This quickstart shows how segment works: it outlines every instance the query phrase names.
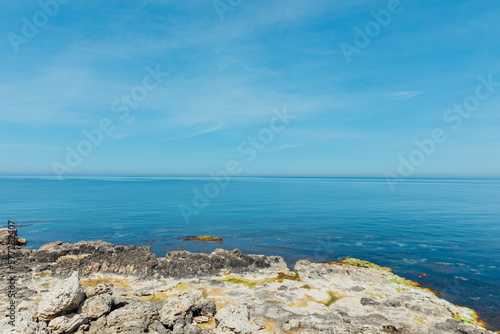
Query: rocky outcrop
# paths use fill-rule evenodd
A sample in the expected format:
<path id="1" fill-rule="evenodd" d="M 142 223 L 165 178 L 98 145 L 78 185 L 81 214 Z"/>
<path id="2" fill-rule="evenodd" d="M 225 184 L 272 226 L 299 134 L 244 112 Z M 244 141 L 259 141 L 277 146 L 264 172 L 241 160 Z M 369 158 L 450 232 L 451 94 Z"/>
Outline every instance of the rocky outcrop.
<path id="1" fill-rule="evenodd" d="M 281 257 L 268 257 L 261 255 L 244 255 L 238 249 L 231 252 L 219 249 L 211 254 L 200 254 L 183 251 L 176 251 L 170 252 L 163 258 L 158 259 L 152 252 L 149 246 L 142 247 L 114 245 L 103 241 L 84 241 L 72 244 L 56 241 L 42 246 L 37 250 L 23 250 L 23 254 L 18 256 L 17 268 L 19 272 L 34 271 L 49 271 L 53 274 L 67 276 L 76 270 L 83 275 L 91 273 L 102 273 L 134 275 L 152 277 L 173 277 L 182 278 L 208 276 L 216 274 L 223 269 L 238 273 L 251 272 L 257 270 L 286 270 L 286 264 Z"/>
<path id="2" fill-rule="evenodd" d="M 17 229 L 12 229 L 4 228 L 0 230 L 0 258 L 5 259 L 9 250 L 11 251 L 20 250 L 22 246 L 26 245 L 26 239 L 19 239 L 17 235 Z"/>
<path id="3" fill-rule="evenodd" d="M 451 333 L 472 334 L 491 333 L 483 329 L 474 311 L 453 305 L 414 283 L 396 275 L 389 269 L 355 259 L 349 259 L 336 263 L 312 263 L 308 261 L 298 261 L 292 273 L 281 258 L 242 254 L 239 250 L 227 251 L 219 249 L 210 254 L 196 254 L 183 251 L 170 252 L 163 258 L 157 258 L 148 247 L 117 246 L 101 241 L 70 243 L 54 242 L 43 246 L 38 250 L 20 250 L 16 267 L 21 268 L 18 282 L 19 290 L 15 327 L 9 326 L 7 318 L 0 321 L 0 333 L 46 334 L 65 333 L 89 334 L 144 333 L 170 334 L 295 333 Z M 0 289 L 5 292 L 7 281 L 5 275 L 0 278 Z M 0 301 L 0 308 L 7 307 L 8 300 L 3 297 Z M 6 268 L 2 261 L 0 269 Z"/>
<path id="4" fill-rule="evenodd" d="M 79 277 L 76 271 L 71 277 L 61 282 L 49 293 L 44 295 L 38 307 L 38 319 L 45 322 L 49 321 L 57 317 L 71 312 L 78 308 L 84 297 L 83 289 L 79 283 Z"/>
<path id="5" fill-rule="evenodd" d="M 184 278 L 206 276 L 217 274 L 222 270 L 229 270 L 236 273 L 242 273 L 256 271 L 264 269 L 275 270 L 287 270 L 286 264 L 281 257 L 274 256 L 268 257 L 261 255 L 243 255 L 240 251 L 236 250 L 230 252 L 225 250 L 217 249 L 212 254 L 192 253 L 185 251 L 176 251 L 167 253 L 165 259 L 160 259 L 157 271 L 162 277 L 173 277 Z"/>
<path id="6" fill-rule="evenodd" d="M 16 244 L 17 242 L 17 229 L 12 229 L 2 228 L 4 229 L 0 229 L 0 245 L 7 245 Z"/>
<path id="7" fill-rule="evenodd" d="M 56 263 L 51 269 L 55 272 L 63 275 L 76 270 L 82 273 L 98 272 L 105 273 L 152 275 L 158 263 L 156 256 L 152 253 L 150 247 L 118 246 L 102 241 L 94 241 L 86 242 L 84 241 L 73 244 L 58 242 L 51 243 L 43 246 L 37 251 L 32 253 L 31 260 L 36 263 Z"/>

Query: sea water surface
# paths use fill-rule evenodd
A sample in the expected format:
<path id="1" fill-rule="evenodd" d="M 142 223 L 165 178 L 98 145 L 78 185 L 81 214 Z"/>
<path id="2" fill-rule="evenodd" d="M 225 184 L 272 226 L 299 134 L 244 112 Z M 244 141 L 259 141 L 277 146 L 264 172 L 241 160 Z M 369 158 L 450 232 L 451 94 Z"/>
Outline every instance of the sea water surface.
<path id="1" fill-rule="evenodd" d="M 355 257 L 393 268 L 395 273 L 420 283 L 440 293 L 442 297 L 458 305 L 474 308 L 493 329 L 500 330 L 500 180 L 420 179 L 398 184 L 392 192 L 383 179 L 275 178 L 235 178 L 215 197 L 204 207 L 186 221 L 179 209 L 180 205 L 192 206 L 196 188 L 202 191 L 212 180 L 208 178 L 75 178 L 62 181 L 46 178 L 0 178 L 0 213 L 6 227 L 9 219 L 20 225 L 19 236 L 27 239 L 29 248 L 37 248 L 43 244 L 58 240 L 66 242 L 101 239 L 117 244 L 151 245 L 157 256 L 164 256 L 166 252 L 182 248 L 199 252 L 212 251 L 218 247 L 229 249 L 238 248 L 245 253 L 283 256 L 291 268 L 296 260 L 329 261 Z M 225 239 L 222 244 L 183 242 L 184 236 L 216 235 Z"/>

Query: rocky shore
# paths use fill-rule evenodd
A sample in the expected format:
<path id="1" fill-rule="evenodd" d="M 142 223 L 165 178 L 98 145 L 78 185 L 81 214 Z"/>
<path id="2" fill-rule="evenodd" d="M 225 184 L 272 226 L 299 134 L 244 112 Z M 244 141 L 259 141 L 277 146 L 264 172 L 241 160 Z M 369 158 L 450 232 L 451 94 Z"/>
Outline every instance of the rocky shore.
<path id="1" fill-rule="evenodd" d="M 5 315 L 0 322 L 0 333 L 42 334 L 83 333 L 102 334 L 131 333 L 182 334 L 215 333 L 219 334 L 286 333 L 455 333 L 469 334 L 491 333 L 483 328 L 474 311 L 453 305 L 414 283 L 396 275 L 389 269 L 355 259 L 348 259 L 335 263 L 312 263 L 304 260 L 296 262 L 294 271 L 289 270 L 282 258 L 243 254 L 238 250 L 229 251 L 218 249 L 210 254 L 198 254 L 185 251 L 174 251 L 161 258 L 152 253 L 150 247 L 120 246 L 101 241 L 81 242 L 69 244 L 58 241 L 47 244 L 36 250 L 23 249 L 15 231 L 0 230 L 1 275 L 0 280 L 0 309 Z"/>

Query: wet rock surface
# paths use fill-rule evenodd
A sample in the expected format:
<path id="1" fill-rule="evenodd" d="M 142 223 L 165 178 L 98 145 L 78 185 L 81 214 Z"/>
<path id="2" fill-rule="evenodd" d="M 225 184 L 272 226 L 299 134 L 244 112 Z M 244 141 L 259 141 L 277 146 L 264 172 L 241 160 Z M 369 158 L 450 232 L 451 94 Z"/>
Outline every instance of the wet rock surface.
<path id="1" fill-rule="evenodd" d="M 454 305 L 394 274 L 389 269 L 353 259 L 343 263 L 313 263 L 306 261 L 298 261 L 292 273 L 281 258 L 241 254 L 239 250 L 231 251 L 217 250 L 210 254 L 197 254 L 184 251 L 169 252 L 164 258 L 157 258 L 148 247 L 117 246 L 101 241 L 72 243 L 54 242 L 43 246 L 38 250 L 17 249 L 16 266 L 18 271 L 15 326 L 9 325 L 9 317 L 0 319 L 0 333 L 79 333 L 113 334 L 120 333 L 157 333 L 161 334 L 204 333 L 413 333 L 463 333 L 468 334 L 491 333 L 482 328 L 474 312 Z M 0 265 L 0 308 L 6 315 L 9 301 L 6 295 L 8 288 L 7 264 L 3 260 Z M 6 254 L 0 253 L 0 257 L 5 258 Z"/>

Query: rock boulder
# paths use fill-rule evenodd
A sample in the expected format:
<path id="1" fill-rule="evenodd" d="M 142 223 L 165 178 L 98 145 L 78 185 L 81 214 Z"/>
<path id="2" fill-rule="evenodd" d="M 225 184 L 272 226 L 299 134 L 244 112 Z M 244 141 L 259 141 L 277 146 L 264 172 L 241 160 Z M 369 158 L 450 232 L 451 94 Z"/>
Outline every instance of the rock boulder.
<path id="1" fill-rule="evenodd" d="M 41 321 L 47 322 L 55 318 L 71 312 L 78 308 L 79 304 L 83 301 L 84 295 L 83 289 L 79 283 L 79 277 L 78 272 L 74 272 L 72 276 L 64 280 L 57 285 L 55 287 L 52 291 L 44 295 L 38 307 L 38 319 Z"/>

